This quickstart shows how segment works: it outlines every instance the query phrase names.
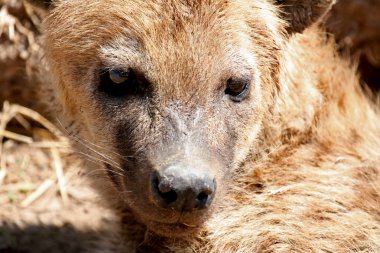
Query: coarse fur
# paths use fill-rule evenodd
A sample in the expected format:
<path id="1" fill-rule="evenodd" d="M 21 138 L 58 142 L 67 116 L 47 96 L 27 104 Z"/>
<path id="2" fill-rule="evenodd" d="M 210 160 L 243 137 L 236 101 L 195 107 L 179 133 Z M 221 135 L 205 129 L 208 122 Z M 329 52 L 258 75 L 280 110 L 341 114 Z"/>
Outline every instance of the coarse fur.
<path id="1" fill-rule="evenodd" d="M 44 46 L 48 71 L 41 83 L 49 83 L 51 95 L 55 97 L 56 117 L 72 138 L 77 149 L 87 161 L 86 167 L 109 206 L 120 212 L 122 219 L 123 240 L 129 243 L 126 252 L 143 251 L 208 252 L 380 252 L 380 178 L 379 171 L 380 149 L 380 116 L 377 106 L 362 93 L 353 67 L 335 54 L 335 45 L 317 25 L 311 25 L 330 7 L 331 1 L 303 1 L 297 6 L 292 2 L 283 9 L 270 1 L 181 1 L 103 0 L 89 1 L 64 0 L 55 2 L 45 23 Z M 156 206 L 151 195 L 150 175 L 173 163 L 191 170 L 206 170 L 215 177 L 218 187 L 214 202 L 208 210 L 179 213 Z M 141 95 L 112 98 L 99 87 L 99 76 L 111 69 L 136 69 L 148 91 Z M 248 96 L 242 102 L 233 102 L 224 92 L 227 80 L 235 77 L 248 79 L 251 85 Z"/>

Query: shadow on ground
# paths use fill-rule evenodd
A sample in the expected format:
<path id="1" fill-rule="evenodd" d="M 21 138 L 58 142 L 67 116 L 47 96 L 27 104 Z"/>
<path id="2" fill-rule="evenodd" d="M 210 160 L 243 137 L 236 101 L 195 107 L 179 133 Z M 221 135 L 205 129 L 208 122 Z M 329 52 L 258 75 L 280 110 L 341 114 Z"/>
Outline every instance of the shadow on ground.
<path id="1" fill-rule="evenodd" d="M 105 232 L 85 231 L 81 231 L 77 230 L 72 226 L 68 224 L 60 227 L 53 226 L 37 225 L 32 225 L 21 228 L 13 224 L 5 224 L 0 226 L 0 253 L 66 253 L 113 252 L 105 248 L 101 251 L 101 247 L 105 247 L 104 242 L 100 239 L 106 237 Z"/>

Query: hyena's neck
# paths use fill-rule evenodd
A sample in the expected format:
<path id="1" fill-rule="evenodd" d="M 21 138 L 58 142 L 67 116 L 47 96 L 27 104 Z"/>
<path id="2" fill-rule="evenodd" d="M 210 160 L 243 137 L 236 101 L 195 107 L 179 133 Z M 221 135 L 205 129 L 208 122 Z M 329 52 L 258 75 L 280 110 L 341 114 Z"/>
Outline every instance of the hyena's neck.
<path id="1" fill-rule="evenodd" d="M 290 147 L 294 150 L 299 146 L 306 144 L 318 146 L 342 146 L 347 145 L 347 153 L 354 151 L 364 158 L 373 159 L 373 155 L 366 154 L 367 149 L 359 150 L 367 145 L 367 140 L 380 132 L 380 118 L 376 112 L 375 106 L 360 88 L 359 79 L 353 70 L 353 66 L 348 62 L 337 55 L 334 43 L 326 38 L 322 33 L 318 33 L 306 31 L 304 34 L 295 36 L 290 39 L 284 58 L 279 79 L 282 88 L 270 116 L 263 122 L 262 149 L 272 150 L 277 147 Z M 369 129 L 365 132 L 361 129 L 364 124 Z M 309 50 L 305 51 L 306 44 Z"/>

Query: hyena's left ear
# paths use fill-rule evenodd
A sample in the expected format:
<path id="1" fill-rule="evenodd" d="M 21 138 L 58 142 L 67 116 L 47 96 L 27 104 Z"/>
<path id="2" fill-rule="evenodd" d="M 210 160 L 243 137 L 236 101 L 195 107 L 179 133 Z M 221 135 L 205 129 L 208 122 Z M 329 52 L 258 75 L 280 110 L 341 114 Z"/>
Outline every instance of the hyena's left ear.
<path id="1" fill-rule="evenodd" d="M 278 5 L 281 10 L 281 14 L 284 19 L 288 21 L 289 27 L 288 25 L 287 29 L 289 33 L 298 32 L 302 32 L 306 28 L 312 24 L 317 21 L 329 11 L 336 0 L 275 0 L 276 4 Z"/>

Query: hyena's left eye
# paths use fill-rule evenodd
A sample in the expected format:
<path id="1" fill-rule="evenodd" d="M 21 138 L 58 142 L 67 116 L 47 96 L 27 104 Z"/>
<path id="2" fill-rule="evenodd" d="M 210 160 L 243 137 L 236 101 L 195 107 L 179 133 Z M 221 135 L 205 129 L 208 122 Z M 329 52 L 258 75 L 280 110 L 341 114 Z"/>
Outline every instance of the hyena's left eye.
<path id="1" fill-rule="evenodd" d="M 130 71 L 112 70 L 110 70 L 108 71 L 109 79 L 116 84 L 122 84 L 127 81 L 130 75 Z"/>
<path id="2" fill-rule="evenodd" d="M 240 102 L 248 95 L 249 87 L 251 82 L 251 78 L 241 78 L 231 77 L 231 78 L 227 80 L 227 87 L 225 90 L 225 94 L 229 95 L 231 99 L 235 102 Z"/>
<path id="3" fill-rule="evenodd" d="M 103 92 L 112 97 L 120 97 L 130 95 L 143 95 L 147 93 L 149 84 L 143 76 L 138 76 L 132 69 L 126 70 L 114 69 L 109 70 L 105 70 L 101 71 L 100 78 L 100 85 L 99 89 Z"/>

